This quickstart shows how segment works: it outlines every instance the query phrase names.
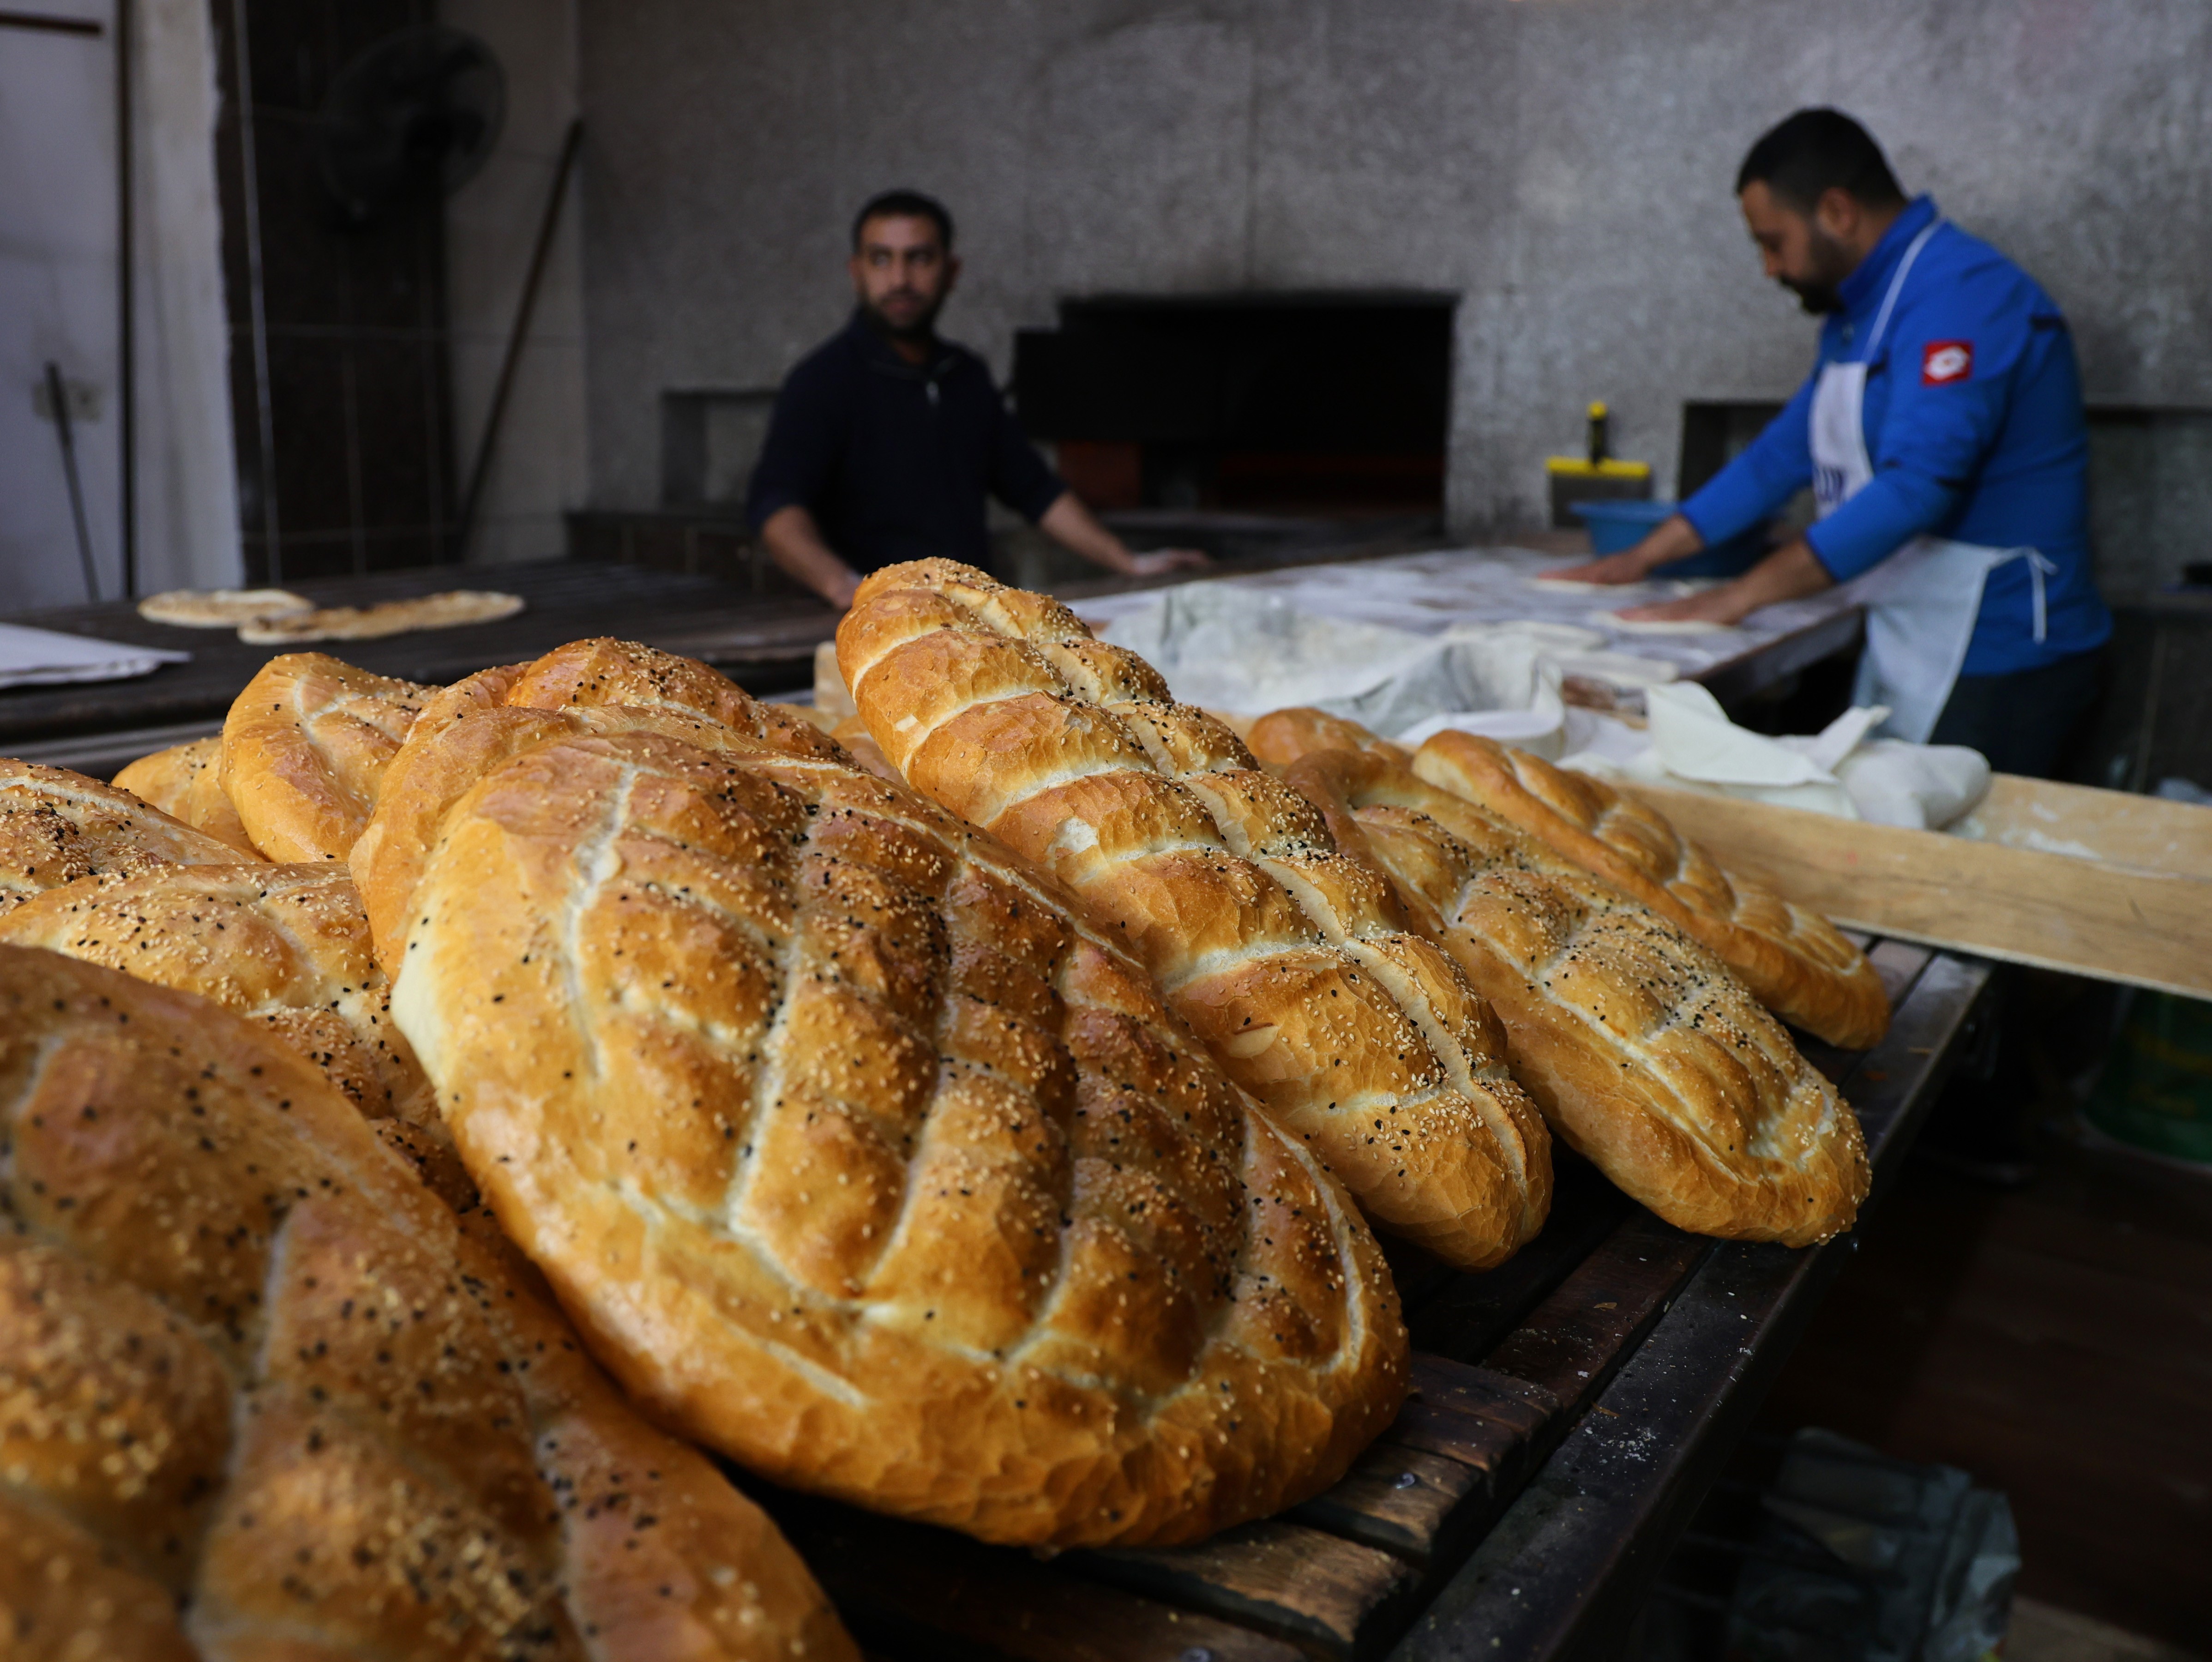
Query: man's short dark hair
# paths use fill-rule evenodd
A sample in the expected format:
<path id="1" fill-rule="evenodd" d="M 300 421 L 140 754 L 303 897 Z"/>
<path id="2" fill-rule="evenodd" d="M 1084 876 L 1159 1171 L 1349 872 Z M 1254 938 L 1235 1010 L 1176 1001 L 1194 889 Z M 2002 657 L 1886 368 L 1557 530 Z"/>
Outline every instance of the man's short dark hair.
<path id="1" fill-rule="evenodd" d="M 1774 198 L 1798 213 L 1809 215 L 1826 190 L 1840 187 L 1865 205 L 1881 207 L 1903 203 L 1904 194 L 1877 142 L 1856 119 L 1831 107 L 1800 109 L 1768 131 L 1753 145 L 1740 168 L 1735 188 L 1739 195 L 1754 181 L 1765 183 Z"/>
<path id="2" fill-rule="evenodd" d="M 953 221 L 948 210 L 939 201 L 922 192 L 906 187 L 882 192 L 865 203 L 853 222 L 852 234 L 854 250 L 859 250 L 863 228 L 872 219 L 889 216 L 927 218 L 935 224 L 943 248 L 949 253 L 953 244 Z"/>

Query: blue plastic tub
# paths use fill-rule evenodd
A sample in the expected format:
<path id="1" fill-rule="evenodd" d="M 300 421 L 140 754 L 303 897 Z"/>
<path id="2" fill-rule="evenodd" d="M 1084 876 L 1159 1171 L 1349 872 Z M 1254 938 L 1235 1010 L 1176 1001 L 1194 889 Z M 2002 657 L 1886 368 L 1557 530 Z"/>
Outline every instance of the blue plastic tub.
<path id="1" fill-rule="evenodd" d="M 1677 504 L 1648 500 L 1595 500 L 1571 504 L 1571 508 L 1589 527 L 1593 553 L 1600 556 L 1625 551 L 1676 512 Z M 1656 569 L 1652 575 L 1663 577 L 1734 576 L 1750 568 L 1765 551 L 1765 527 L 1761 526 L 1685 558 Z"/>

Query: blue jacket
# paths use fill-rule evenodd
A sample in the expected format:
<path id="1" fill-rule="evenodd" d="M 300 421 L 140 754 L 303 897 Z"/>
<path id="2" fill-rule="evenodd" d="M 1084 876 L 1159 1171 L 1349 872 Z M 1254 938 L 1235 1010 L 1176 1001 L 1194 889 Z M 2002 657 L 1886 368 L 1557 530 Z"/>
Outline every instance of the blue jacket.
<path id="1" fill-rule="evenodd" d="M 2033 668 L 2090 650 L 2109 637 L 2112 624 L 2091 577 L 2087 532 L 2086 422 L 2072 338 L 2057 306 L 2021 268 L 1982 241 L 1947 223 L 1929 240 L 1906 277 L 1868 372 L 1863 415 L 1872 482 L 1807 533 L 1813 552 L 1838 583 L 1856 576 L 1920 533 L 2000 548 L 2034 547 L 2057 568 L 2045 577 L 2046 637 L 2034 641 L 2031 577 L 2027 561 L 2010 562 L 1990 574 L 1962 674 L 1986 677 Z M 1908 207 L 1838 289 L 1844 309 L 1824 321 L 1814 373 L 1753 443 L 1681 508 L 1709 545 L 1750 528 L 1775 514 L 1812 478 L 1808 417 L 1821 367 L 1858 356 L 1855 343 L 1869 332 L 1906 246 L 1937 216 L 1934 201 L 1923 196 Z"/>

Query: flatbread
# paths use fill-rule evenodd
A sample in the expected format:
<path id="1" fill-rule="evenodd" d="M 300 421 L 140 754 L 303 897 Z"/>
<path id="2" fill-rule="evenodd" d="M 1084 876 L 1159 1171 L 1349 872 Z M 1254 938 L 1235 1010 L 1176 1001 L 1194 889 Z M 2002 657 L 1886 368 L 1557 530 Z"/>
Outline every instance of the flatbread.
<path id="1" fill-rule="evenodd" d="M 456 590 L 362 607 L 328 608 L 246 622 L 238 629 L 240 640 L 252 644 L 292 644 L 326 639 L 349 640 L 376 638 L 419 630 L 441 629 L 495 621 L 520 612 L 526 604 L 520 596 L 493 591 Z"/>
<path id="2" fill-rule="evenodd" d="M 234 628 L 259 619 L 313 612 L 314 602 L 296 594 L 278 588 L 167 591 L 148 597 L 138 603 L 139 616 L 150 622 L 190 628 Z"/>
<path id="3" fill-rule="evenodd" d="M 1626 618 L 1618 612 L 1602 613 L 1602 619 L 1608 626 L 1623 633 L 1649 635 L 1735 634 L 1741 631 L 1737 625 L 1700 620 L 1674 619 L 1641 619 Z"/>

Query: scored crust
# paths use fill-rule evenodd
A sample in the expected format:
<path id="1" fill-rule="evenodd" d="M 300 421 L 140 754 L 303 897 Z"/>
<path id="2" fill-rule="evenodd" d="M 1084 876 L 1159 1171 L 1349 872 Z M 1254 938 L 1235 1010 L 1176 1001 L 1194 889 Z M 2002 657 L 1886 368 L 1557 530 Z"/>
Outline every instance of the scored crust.
<path id="1" fill-rule="evenodd" d="M 325 654 L 303 652 L 272 658 L 234 701 L 223 728 L 222 763 L 225 787 L 254 846 L 276 861 L 343 860 L 368 822 L 388 764 L 434 688 L 371 673 Z"/>
<path id="2" fill-rule="evenodd" d="M 857 1658 L 806 1570 L 771 1525 L 696 1452 L 642 1422 L 589 1363 L 528 1272 L 482 1226 L 465 1229 L 316 1072 L 255 1026 L 202 1000 L 46 952 L 0 945 L 0 1380 L 8 1482 L 0 1490 L 0 1628 L 43 1655 L 614 1659 L 650 1654 L 741 1659 Z"/>
<path id="3" fill-rule="evenodd" d="M 359 607 L 346 606 L 311 610 L 241 620 L 238 631 L 240 641 L 253 644 L 298 644 L 319 640 L 353 640 L 378 638 L 414 630 L 442 629 L 495 621 L 521 612 L 526 605 L 520 596 L 493 591 L 457 590 Z"/>
<path id="4" fill-rule="evenodd" d="M 1159 675 L 1138 656 L 1096 640 L 1066 608 L 946 560 L 888 567 L 865 580 L 838 633 L 840 662 L 867 728 L 890 763 L 922 793 L 985 829 L 1059 877 L 1123 934 L 1224 1068 L 1328 1161 L 1376 1224 L 1462 1267 L 1483 1268 L 1506 1258 L 1542 1226 L 1552 1184 L 1547 1137 L 1536 1108 L 1507 1071 L 1497 1020 L 1439 949 L 1409 929 L 1388 886 L 1364 864 L 1341 858 L 1313 808 L 1258 767 L 1240 740 L 1202 712 L 1171 703 Z"/>
<path id="5" fill-rule="evenodd" d="M 0 758 L 0 916 L 44 892 L 92 875 L 134 875 L 177 865 L 236 863 L 238 850 L 185 824 L 130 792 L 69 770 Z"/>
<path id="6" fill-rule="evenodd" d="M 88 877 L 34 898 L 0 917 L 0 942 L 45 948 L 203 996 L 266 1027 L 272 1037 L 319 1067 L 364 1116 L 434 1122 L 435 1105 L 408 1043 L 390 1020 L 386 978 L 373 958 L 367 918 L 347 869 L 330 864 L 171 867 L 126 879 Z"/>
<path id="7" fill-rule="evenodd" d="M 1694 1233 L 1804 1245 L 1827 1239 L 1850 1226 L 1869 1182 L 1863 1136 L 1854 1113 L 1737 978 L 1705 948 L 1642 905 L 1580 872 L 1483 810 L 1431 785 L 1386 756 L 1338 749 L 1312 752 L 1288 766 L 1285 780 L 1325 812 L 1341 846 L 1360 851 L 1389 874 L 1411 910 L 1446 947 L 1505 1021 L 1515 1073 L 1531 1090 L 1554 1128 L 1626 1192 L 1671 1223 Z"/>
<path id="8" fill-rule="evenodd" d="M 835 758 L 794 754 L 682 710 L 480 709 L 411 737 L 355 859 L 382 962 L 395 970 L 394 1014 L 422 1060 L 464 1158 L 508 1233 L 541 1268 L 602 1360 L 659 1419 L 779 1481 L 1004 1542 L 1060 1545 L 1179 1542 L 1279 1510 L 1328 1486 L 1397 1411 L 1407 1347 L 1388 1269 L 1358 1214 L 1318 1160 L 1261 1119 L 1161 1006 L 1141 971 L 1056 886 L 920 798 Z"/>
<path id="9" fill-rule="evenodd" d="M 1879 1042 L 1887 1028 L 1890 1007 L 1878 975 L 1863 953 L 1823 917 L 1789 903 L 1761 885 L 1731 876 L 1656 811 L 1599 779 L 1561 770 L 1529 753 L 1478 735 L 1444 731 L 1425 742 L 1412 764 L 1422 779 L 1490 809 L 1683 928 L 1735 971 L 1762 1001 L 1786 1020 L 1842 1049 L 1866 1049 Z"/>
<path id="10" fill-rule="evenodd" d="M 217 734 L 140 758 L 115 774 L 112 783 L 237 850 L 244 858 L 263 858 L 253 845 L 223 784 L 221 768 L 222 737 Z"/>

